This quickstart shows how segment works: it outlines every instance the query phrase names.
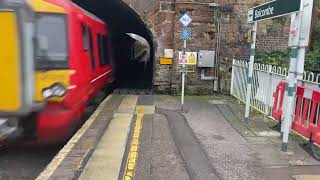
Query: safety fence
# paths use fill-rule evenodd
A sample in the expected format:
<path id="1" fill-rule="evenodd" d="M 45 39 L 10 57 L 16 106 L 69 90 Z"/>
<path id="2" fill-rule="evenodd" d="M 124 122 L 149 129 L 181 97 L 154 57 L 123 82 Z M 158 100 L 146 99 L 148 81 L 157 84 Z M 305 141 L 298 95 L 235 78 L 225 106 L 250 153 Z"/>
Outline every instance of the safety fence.
<path id="1" fill-rule="evenodd" d="M 256 63 L 254 66 L 252 86 L 251 101 L 250 103 L 252 107 L 263 113 L 267 115 L 271 115 L 273 104 L 273 92 L 275 92 L 276 88 L 280 81 L 284 80 L 287 75 L 287 69 L 279 67 L 268 65 Z M 231 89 L 231 95 L 232 95 L 244 102 L 246 98 L 247 77 L 249 66 L 249 62 L 245 61 L 233 60 L 232 72 Z"/>
<path id="2" fill-rule="evenodd" d="M 288 69 L 269 65 L 255 63 L 254 67 L 251 99 L 250 103 L 252 107 L 280 122 L 282 119 L 282 114 L 285 110 L 286 106 L 285 102 L 285 87 L 286 89 L 285 79 L 288 73 Z M 320 75 L 316 75 L 312 72 L 308 73 L 304 72 L 303 79 L 298 82 L 298 86 L 295 98 L 294 116 L 292 125 L 292 129 L 299 134 L 304 137 L 311 140 L 319 145 L 320 143 L 320 87 Z M 249 66 L 249 62 L 243 61 L 233 60 L 231 88 L 231 95 L 244 102 L 246 98 L 247 75 Z"/>

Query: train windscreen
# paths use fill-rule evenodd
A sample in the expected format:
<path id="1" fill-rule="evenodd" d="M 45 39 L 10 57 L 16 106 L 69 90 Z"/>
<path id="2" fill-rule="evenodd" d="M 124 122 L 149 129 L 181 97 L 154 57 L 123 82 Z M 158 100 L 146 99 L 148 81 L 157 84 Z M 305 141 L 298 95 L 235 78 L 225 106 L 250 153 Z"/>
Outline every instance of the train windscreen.
<path id="1" fill-rule="evenodd" d="M 38 13 L 36 20 L 36 48 L 35 52 L 36 58 L 36 69 L 40 70 L 61 69 L 68 69 L 68 52 L 67 39 L 66 16 L 64 15 Z"/>

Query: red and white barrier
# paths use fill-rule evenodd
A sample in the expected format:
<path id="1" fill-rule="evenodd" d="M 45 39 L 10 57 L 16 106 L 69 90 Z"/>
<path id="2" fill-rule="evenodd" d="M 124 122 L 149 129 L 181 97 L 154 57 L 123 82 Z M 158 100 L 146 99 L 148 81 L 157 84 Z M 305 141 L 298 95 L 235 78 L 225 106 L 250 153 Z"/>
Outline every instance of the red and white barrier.
<path id="1" fill-rule="evenodd" d="M 285 82 L 283 81 L 279 81 L 281 82 L 277 85 L 276 90 L 273 94 L 274 100 L 274 104 L 272 110 L 272 114 L 273 118 L 277 120 L 277 121 L 281 121 L 282 109 L 283 102 L 285 90 Z"/>
<path id="2" fill-rule="evenodd" d="M 292 124 L 292 129 L 300 135 L 306 138 L 311 140 L 319 145 L 320 145 L 320 120 L 319 122 L 320 116 L 320 90 L 308 87 L 302 86 L 298 86 L 296 94 L 296 98 L 295 111 Z M 274 100 L 273 113 L 272 111 L 273 116 L 277 121 L 281 121 L 282 108 L 283 104 L 284 92 L 285 86 L 284 82 L 280 82 L 277 87 L 276 91 L 274 93 Z"/>
<path id="3" fill-rule="evenodd" d="M 296 92 L 297 99 L 294 118 L 292 125 L 292 129 L 304 137 L 310 139 L 314 142 L 318 144 L 320 144 L 320 124 L 319 119 L 320 113 L 319 115 L 320 101 L 320 91 L 316 90 L 306 87 L 298 87 L 297 90 L 297 94 Z"/>
<path id="4" fill-rule="evenodd" d="M 296 99 L 296 105 L 295 112 L 292 124 L 292 129 L 294 130 L 303 136 L 309 139 L 311 136 L 311 127 L 309 126 L 310 118 L 310 106 L 312 103 L 312 97 L 313 91 L 307 88 L 303 87 L 299 87 L 297 88 Z"/>

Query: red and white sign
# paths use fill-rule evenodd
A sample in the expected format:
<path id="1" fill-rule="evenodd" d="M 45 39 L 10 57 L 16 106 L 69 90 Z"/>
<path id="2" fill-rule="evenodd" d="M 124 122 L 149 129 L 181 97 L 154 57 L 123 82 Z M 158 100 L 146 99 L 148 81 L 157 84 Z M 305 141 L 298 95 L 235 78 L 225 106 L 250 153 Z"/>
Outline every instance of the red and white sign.
<path id="1" fill-rule="evenodd" d="M 179 51 L 179 59 L 178 63 L 180 64 L 195 65 L 197 64 L 197 52 L 185 52 L 185 54 L 182 53 L 182 51 Z"/>
<path id="2" fill-rule="evenodd" d="M 179 56 L 179 60 L 178 63 L 181 64 L 187 64 L 187 56 L 185 55 L 181 55 L 183 56 Z"/>

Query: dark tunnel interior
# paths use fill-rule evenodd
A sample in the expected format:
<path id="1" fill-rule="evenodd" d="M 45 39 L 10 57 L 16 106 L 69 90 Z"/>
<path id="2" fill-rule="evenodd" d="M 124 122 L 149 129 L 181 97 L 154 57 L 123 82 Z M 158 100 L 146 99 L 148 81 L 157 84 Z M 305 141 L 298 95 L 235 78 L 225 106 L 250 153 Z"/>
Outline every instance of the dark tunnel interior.
<path id="1" fill-rule="evenodd" d="M 132 89 L 152 89 L 154 49 L 152 32 L 148 29 L 139 15 L 124 2 L 121 0 L 73 0 L 74 3 L 101 19 L 108 24 L 110 31 L 111 29 L 112 58 L 113 71 L 117 84 L 117 88 Z M 131 33 L 136 34 L 146 39 L 150 46 L 150 56 L 148 59 L 147 63 L 139 61 L 133 57 L 133 43 L 136 41 L 125 33 Z"/>

